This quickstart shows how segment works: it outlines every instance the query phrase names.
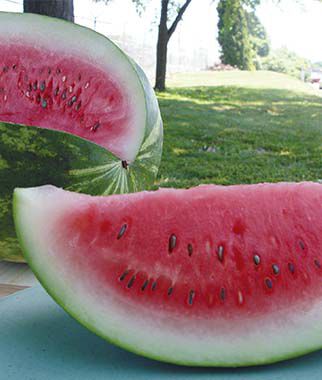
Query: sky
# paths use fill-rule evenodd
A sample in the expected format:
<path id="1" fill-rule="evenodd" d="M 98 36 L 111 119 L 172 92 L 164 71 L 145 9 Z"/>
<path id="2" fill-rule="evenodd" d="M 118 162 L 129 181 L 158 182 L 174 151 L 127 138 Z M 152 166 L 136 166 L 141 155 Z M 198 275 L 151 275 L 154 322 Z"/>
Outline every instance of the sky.
<path id="1" fill-rule="evenodd" d="M 294 51 L 300 55 L 313 61 L 322 61 L 321 36 L 322 38 L 322 4 L 315 0 L 302 0 L 302 5 L 295 3 L 295 0 L 284 0 L 277 6 L 272 5 L 272 1 L 264 0 L 262 5 L 258 9 L 257 13 L 268 32 L 271 42 L 273 48 L 277 48 L 283 46 L 287 46 L 290 50 Z"/>
<path id="2" fill-rule="evenodd" d="M 258 9 L 257 14 L 266 28 L 273 48 L 284 46 L 304 57 L 314 61 L 322 61 L 321 37 L 322 33 L 322 4 L 314 0 L 302 0 L 302 5 L 293 0 L 284 0 L 278 5 L 272 0 L 263 0 L 261 5 Z M 76 21 L 94 28 L 94 22 L 96 16 L 96 29 L 104 34 L 123 35 L 131 33 L 137 42 L 147 43 L 155 41 L 157 29 L 157 12 L 160 0 L 150 0 L 146 12 L 139 19 L 130 0 L 113 0 L 111 4 L 106 7 L 103 3 L 95 4 L 90 0 L 74 0 Z M 208 53 L 208 60 L 213 61 L 218 60 L 218 45 L 216 39 L 216 27 L 217 21 L 215 5 L 209 0 L 193 0 L 184 17 L 171 43 L 173 52 L 179 47 L 185 49 L 196 47 L 207 49 Z M 22 0 L 0 0 L 0 10 L 22 11 Z"/>

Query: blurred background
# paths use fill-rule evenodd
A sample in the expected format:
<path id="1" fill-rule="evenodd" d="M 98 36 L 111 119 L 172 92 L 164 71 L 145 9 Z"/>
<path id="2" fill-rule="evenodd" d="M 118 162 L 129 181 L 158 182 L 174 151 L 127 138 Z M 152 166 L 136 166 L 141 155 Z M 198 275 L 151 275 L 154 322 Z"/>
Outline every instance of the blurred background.
<path id="1" fill-rule="evenodd" d="M 196 184 L 213 182 L 222 184 L 309 180 L 320 181 L 322 177 L 322 53 L 320 38 L 322 34 L 322 1 L 316 0 L 90 0 L 0 0 L 0 11 L 42 13 L 70 20 L 93 29 L 111 38 L 143 67 L 157 92 L 165 127 L 164 151 L 162 164 L 156 186 L 188 187 Z"/>
<path id="2" fill-rule="evenodd" d="M 143 67 L 156 91 L 164 123 L 164 145 L 162 161 L 155 187 L 189 187 L 204 183 L 229 184 L 309 180 L 322 182 L 322 49 L 321 45 L 322 27 L 322 0 L 110 0 L 0 0 L 0 11 L 40 13 L 66 19 L 93 29 L 111 38 Z M 35 283 L 35 279 L 26 266 L 1 263 L 0 270 L 0 295 L 8 294 Z"/>

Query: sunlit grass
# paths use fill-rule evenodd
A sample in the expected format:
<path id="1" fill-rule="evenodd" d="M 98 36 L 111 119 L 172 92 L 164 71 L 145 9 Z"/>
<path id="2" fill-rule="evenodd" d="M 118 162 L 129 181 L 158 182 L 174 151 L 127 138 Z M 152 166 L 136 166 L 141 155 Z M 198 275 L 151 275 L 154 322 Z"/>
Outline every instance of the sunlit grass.
<path id="1" fill-rule="evenodd" d="M 265 181 L 285 181 L 318 180 L 322 178 L 322 98 L 316 95 L 308 85 L 289 77 L 279 74 L 264 72 L 250 73 L 240 72 L 228 73 L 199 73 L 191 75 L 173 77 L 169 83 L 177 85 L 164 93 L 158 95 L 165 128 L 164 154 L 157 183 L 158 186 L 188 187 L 202 183 L 234 184 L 239 183 L 255 183 Z M 192 87 L 182 87 L 186 82 Z M 199 86 L 203 83 L 208 86 Z"/>

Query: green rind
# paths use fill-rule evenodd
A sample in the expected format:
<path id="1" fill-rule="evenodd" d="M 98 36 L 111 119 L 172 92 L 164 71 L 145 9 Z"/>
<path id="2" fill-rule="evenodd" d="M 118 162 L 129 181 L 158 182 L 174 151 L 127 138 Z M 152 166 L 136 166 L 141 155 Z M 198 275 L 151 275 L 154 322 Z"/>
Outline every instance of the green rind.
<path id="1" fill-rule="evenodd" d="M 133 192 L 150 188 L 154 181 L 161 161 L 163 134 L 162 122 L 158 105 L 155 95 L 142 69 L 117 46 L 104 36 L 81 26 L 74 26 L 91 35 L 94 41 L 96 36 L 109 42 L 132 66 L 145 96 L 145 108 L 146 118 L 144 138 L 135 160 L 129 164 L 127 171 L 123 168 L 121 160 L 100 146 L 75 136 L 62 132 L 0 122 L 0 260 L 19 261 L 24 261 L 15 234 L 13 226 L 11 198 L 13 189 L 17 187 L 25 187 L 51 184 L 71 190 L 94 195 Z M 49 18 L 45 16 L 9 14 L 1 12 L 1 16 L 16 17 L 28 17 L 57 23 L 57 28 L 71 25 L 66 21 Z"/>
<path id="2" fill-rule="evenodd" d="M 102 70 L 115 75 L 117 80 L 126 90 L 130 96 L 128 100 L 131 104 L 131 99 L 135 99 L 137 107 L 138 103 L 147 121 L 149 110 L 146 105 L 150 102 L 146 99 L 145 84 L 152 89 L 143 71 L 138 72 L 138 66 L 120 47 L 104 35 L 86 27 L 61 19 L 36 14 L 26 13 L 14 13 L 0 12 L 0 34 L 6 35 L 5 42 L 11 42 L 31 46 L 48 49 L 54 48 L 56 54 L 66 53 L 77 58 L 84 59 L 93 65 L 97 65 Z M 141 144 L 149 128 L 146 124 L 141 128 L 138 127 Z M 137 146 L 136 155 L 139 153 L 139 146 Z M 134 158 L 127 158 L 134 162 Z"/>
<path id="3" fill-rule="evenodd" d="M 21 252 L 14 230 L 11 201 L 13 189 L 18 186 L 25 187 L 51 184 L 71 190 L 94 195 L 132 192 L 147 189 L 153 184 L 160 163 L 162 148 L 162 121 L 158 118 L 149 135 L 146 136 L 136 160 L 124 170 L 121 160 L 105 149 L 93 143 L 76 136 L 63 132 L 6 123 L 0 123 L 0 259 L 15 261 L 24 261 Z"/>
<path id="4" fill-rule="evenodd" d="M 155 360 L 184 366 L 201 367 L 238 367 L 255 366 L 273 364 L 282 361 L 291 359 L 308 354 L 317 350 L 322 349 L 322 346 L 315 347 L 300 351 L 295 351 L 287 355 L 277 355 L 265 358 L 261 361 L 252 361 L 238 362 L 234 361 L 230 362 L 215 362 L 207 360 L 196 363 L 188 360 L 185 361 L 179 360 L 174 357 L 166 357 L 157 355 L 152 352 L 148 352 L 140 349 L 137 346 L 124 344 L 123 341 L 112 339 L 110 336 L 101 334 L 94 326 L 87 323 L 82 319 L 82 316 L 75 314 L 60 298 L 48 284 L 46 280 L 46 276 L 41 273 L 36 269 L 37 265 L 33 261 L 33 256 L 31 251 L 30 253 L 25 242 L 27 241 L 24 235 L 24 227 L 21 219 L 19 216 L 19 211 L 20 207 L 19 202 L 19 189 L 15 189 L 13 199 L 13 215 L 17 234 L 24 256 L 36 277 L 47 292 L 65 311 L 81 324 L 89 330 L 102 338 L 115 345 L 133 353 Z"/>

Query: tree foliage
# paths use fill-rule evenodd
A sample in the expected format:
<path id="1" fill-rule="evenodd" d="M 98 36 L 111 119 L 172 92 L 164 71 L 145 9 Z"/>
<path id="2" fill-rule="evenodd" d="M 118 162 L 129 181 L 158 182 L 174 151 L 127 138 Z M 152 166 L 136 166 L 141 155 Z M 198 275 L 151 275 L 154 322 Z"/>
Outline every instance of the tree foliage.
<path id="1" fill-rule="evenodd" d="M 271 52 L 271 54 L 263 59 L 261 65 L 261 69 L 284 73 L 289 75 L 294 76 L 299 78 L 300 76 L 301 69 L 305 69 L 311 66 L 311 62 L 305 58 L 298 56 L 295 52 L 289 51 L 286 47 L 282 47 L 284 48 L 277 49 Z"/>
<path id="2" fill-rule="evenodd" d="M 253 63 L 253 53 L 251 41 L 248 30 L 246 13 L 241 0 L 220 0 L 217 7 L 219 19 L 218 26 L 218 41 L 221 47 L 221 59 L 224 64 L 229 64 L 244 70 L 251 70 L 254 68 Z"/>
<path id="3" fill-rule="evenodd" d="M 270 49 L 270 44 L 267 33 L 264 27 L 256 15 L 254 11 L 246 12 L 246 16 L 249 34 L 251 42 L 252 48 L 256 56 L 263 57 L 268 56 Z"/>
<path id="4" fill-rule="evenodd" d="M 244 5 L 252 8 L 255 9 L 257 5 L 259 5 L 261 2 L 261 0 L 242 0 L 242 5 Z"/>
<path id="5" fill-rule="evenodd" d="M 139 13 L 141 13 L 145 8 L 146 3 L 151 0 L 132 0 L 132 1 L 135 5 L 138 12 Z M 100 2 L 104 2 L 105 4 L 106 5 L 114 0 L 92 0 L 96 3 Z"/>

